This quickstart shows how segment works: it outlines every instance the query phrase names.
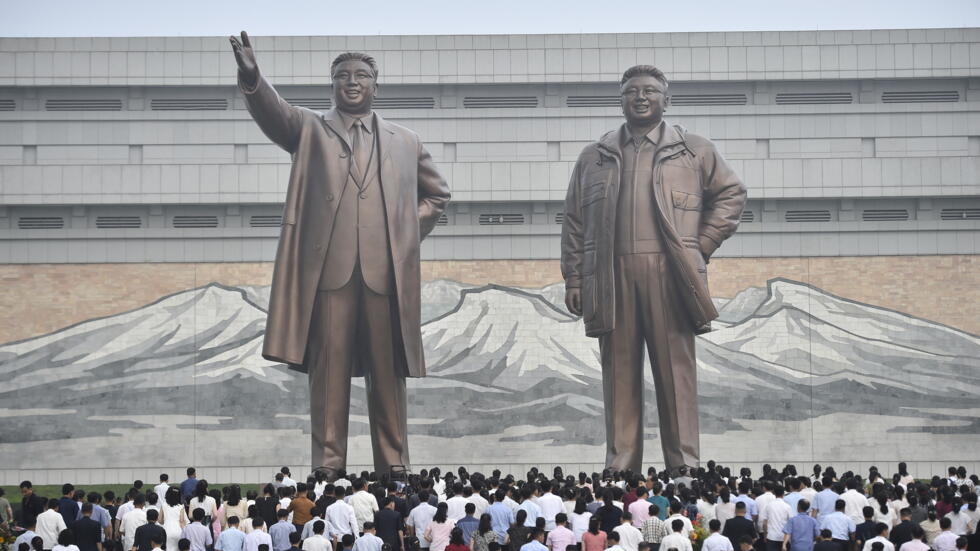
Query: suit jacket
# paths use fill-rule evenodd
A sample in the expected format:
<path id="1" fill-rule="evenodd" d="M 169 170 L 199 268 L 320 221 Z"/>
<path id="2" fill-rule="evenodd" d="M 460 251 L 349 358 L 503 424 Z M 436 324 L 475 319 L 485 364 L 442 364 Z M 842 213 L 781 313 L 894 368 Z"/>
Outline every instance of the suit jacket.
<path id="1" fill-rule="evenodd" d="M 757 539 L 758 535 L 753 522 L 744 517 L 736 516 L 726 521 L 722 535 L 728 538 L 732 541 L 733 546 L 737 546 L 741 537 L 746 535 L 751 536 L 753 540 Z"/>
<path id="2" fill-rule="evenodd" d="M 73 530 L 76 539 L 76 543 L 80 551 L 97 551 L 97 544 L 103 540 L 102 527 L 99 522 L 89 517 L 82 517 L 76 521 Z"/>
<path id="3" fill-rule="evenodd" d="M 353 167 L 350 139 L 335 108 L 324 114 L 287 104 L 263 77 L 259 77 L 253 89 L 238 80 L 249 111 L 264 133 L 275 143 L 290 153 L 293 159 L 274 270 L 263 354 L 266 359 L 288 363 L 292 368 L 302 371 L 314 301 L 343 188 Z M 404 355 L 395 354 L 408 376 L 420 377 L 425 375 L 421 336 L 421 304 L 420 243 L 433 228 L 450 199 L 450 192 L 417 134 L 378 116 L 380 174 L 394 273 L 395 291 Z M 361 366 L 354 365 L 354 375 L 362 374 Z"/>
<path id="4" fill-rule="evenodd" d="M 135 532 L 134 544 L 139 551 L 150 551 L 152 547 L 150 540 L 154 535 L 158 536 L 163 543 L 164 548 L 166 546 L 167 536 L 166 530 L 162 526 L 157 523 L 148 523 L 137 528 Z"/>

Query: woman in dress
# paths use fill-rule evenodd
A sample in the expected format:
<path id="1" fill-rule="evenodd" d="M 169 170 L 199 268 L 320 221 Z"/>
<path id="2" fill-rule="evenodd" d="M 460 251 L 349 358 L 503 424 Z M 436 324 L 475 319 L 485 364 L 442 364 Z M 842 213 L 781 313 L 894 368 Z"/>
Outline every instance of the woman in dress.
<path id="1" fill-rule="evenodd" d="M 213 520 L 217 505 L 216 500 L 208 494 L 208 485 L 207 481 L 202 479 L 198 481 L 194 491 L 194 495 L 190 500 L 188 504 L 188 509 L 192 518 L 193 516 L 193 511 L 199 508 L 204 510 L 205 519 L 202 523 L 205 526 L 209 526 Z"/>
<path id="2" fill-rule="evenodd" d="M 510 551 L 519 551 L 522 546 L 528 542 L 530 531 L 525 525 L 527 518 L 527 510 L 520 509 L 516 512 L 515 521 L 507 531 L 507 538 L 506 542 L 509 546 Z"/>
<path id="3" fill-rule="evenodd" d="M 587 504 L 585 499 L 580 497 L 576 502 L 575 508 L 569 516 L 569 526 L 573 533 L 576 543 L 581 543 L 583 534 L 587 532 L 593 515 L 587 509 Z"/>
<path id="4" fill-rule="evenodd" d="M 463 536 L 462 529 L 455 527 L 451 530 L 449 543 L 444 551 L 470 551 L 470 547 L 465 544 Z"/>
<path id="5" fill-rule="evenodd" d="M 240 485 L 234 484 L 228 488 L 228 493 L 226 502 L 222 505 L 222 513 L 219 517 L 221 521 L 221 526 L 224 530 L 227 526 L 227 520 L 233 516 L 237 516 L 240 519 L 244 519 L 248 513 L 248 509 L 246 501 L 242 499 Z"/>
<path id="6" fill-rule="evenodd" d="M 166 492 L 164 497 L 165 503 L 161 505 L 160 512 L 161 515 L 160 522 L 167 534 L 166 549 L 176 549 L 183 529 L 188 522 L 185 510 L 181 502 L 181 497 L 179 488 L 175 487 L 171 487 Z"/>
<path id="7" fill-rule="evenodd" d="M 255 505 L 259 514 L 263 519 L 267 527 L 273 525 L 278 521 L 277 516 L 277 512 L 280 507 L 275 487 L 271 483 L 265 485 L 263 489 L 263 495 L 255 500 Z"/>
<path id="8" fill-rule="evenodd" d="M 492 530 L 491 517 L 489 513 L 483 513 L 480 518 L 477 530 L 473 533 L 469 548 L 473 551 L 489 551 L 489 544 L 496 541 L 496 533 Z"/>

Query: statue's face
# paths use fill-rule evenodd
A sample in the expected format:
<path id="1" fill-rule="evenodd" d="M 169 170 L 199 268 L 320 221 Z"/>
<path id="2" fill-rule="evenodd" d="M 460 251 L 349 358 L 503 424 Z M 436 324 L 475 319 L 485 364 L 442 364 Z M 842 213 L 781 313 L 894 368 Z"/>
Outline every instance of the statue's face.
<path id="1" fill-rule="evenodd" d="M 367 63 L 357 60 L 348 60 L 337 65 L 332 76 L 334 98 L 337 108 L 344 112 L 358 114 L 370 111 L 373 100 L 377 92 L 377 84 L 371 68 Z"/>
<path id="2" fill-rule="evenodd" d="M 654 77 L 646 75 L 639 75 L 628 80 L 621 88 L 621 101 L 623 113 L 629 123 L 637 125 L 654 125 L 659 124 L 669 103 L 666 86 Z"/>

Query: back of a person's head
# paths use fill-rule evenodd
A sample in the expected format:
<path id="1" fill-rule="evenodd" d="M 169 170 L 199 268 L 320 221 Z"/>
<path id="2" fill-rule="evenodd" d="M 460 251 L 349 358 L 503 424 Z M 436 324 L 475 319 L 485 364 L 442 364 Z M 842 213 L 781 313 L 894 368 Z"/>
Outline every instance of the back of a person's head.
<path id="1" fill-rule="evenodd" d="M 617 544 L 620 540 L 620 535 L 618 531 L 614 530 L 607 532 L 607 541 L 612 542 L 616 542 Z"/>
<path id="2" fill-rule="evenodd" d="M 880 535 L 884 534 L 884 533 L 888 532 L 889 528 L 889 526 L 885 523 L 880 522 L 875 524 L 875 532 Z"/>
<path id="3" fill-rule="evenodd" d="M 189 551 L 191 546 L 190 540 L 186 538 L 181 538 L 178 542 L 178 551 Z"/>
<path id="4" fill-rule="evenodd" d="M 940 519 L 940 527 L 944 530 L 951 528 L 952 522 L 950 518 L 945 516 Z"/>
<path id="5" fill-rule="evenodd" d="M 252 518 L 252 525 L 254 529 L 259 529 L 263 527 L 264 525 L 264 521 L 262 517 L 261 516 L 257 516 Z"/>
<path id="6" fill-rule="evenodd" d="M 201 508 L 195 508 L 192 512 L 193 521 L 198 522 L 203 521 L 206 515 L 205 510 Z"/>
<path id="7" fill-rule="evenodd" d="M 800 499 L 798 503 L 797 508 L 798 512 L 805 512 L 810 509 L 810 504 L 808 500 L 804 499 Z"/>
<path id="8" fill-rule="evenodd" d="M 671 524 L 671 526 L 674 532 L 678 532 L 682 531 L 684 527 L 684 523 L 682 519 L 674 519 Z"/>
<path id="9" fill-rule="evenodd" d="M 966 549 L 968 545 L 968 538 L 964 536 L 960 536 L 956 539 L 955 544 L 957 549 Z"/>
<path id="10" fill-rule="evenodd" d="M 291 545 L 296 546 L 302 541 L 302 533 L 298 531 L 294 531 L 289 534 L 288 538 Z"/>
<path id="11" fill-rule="evenodd" d="M 149 509 L 146 513 L 147 520 L 151 522 L 155 522 L 158 520 L 159 516 L 159 512 L 155 509 Z"/>
<path id="12" fill-rule="evenodd" d="M 186 470 L 186 475 L 189 477 L 193 477 L 196 473 L 196 469 L 192 467 L 188 467 Z"/>
<path id="13" fill-rule="evenodd" d="M 343 547 L 348 548 L 353 546 L 355 539 L 354 534 L 344 534 L 341 539 L 341 543 Z"/>
<path id="14" fill-rule="evenodd" d="M 709 529 L 714 532 L 721 530 L 721 521 L 716 518 L 714 518 L 709 521 Z"/>

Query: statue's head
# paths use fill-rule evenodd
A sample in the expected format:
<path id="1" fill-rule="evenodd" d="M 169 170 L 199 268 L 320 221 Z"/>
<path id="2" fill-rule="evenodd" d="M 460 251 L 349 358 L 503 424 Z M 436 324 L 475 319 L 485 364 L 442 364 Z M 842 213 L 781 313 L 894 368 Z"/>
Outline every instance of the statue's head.
<path id="1" fill-rule="evenodd" d="M 346 52 L 336 57 L 331 66 L 331 74 L 335 107 L 344 112 L 354 114 L 361 114 L 369 112 L 374 98 L 378 91 L 377 79 L 379 71 L 376 61 L 369 55 L 357 52 Z"/>
<path id="2" fill-rule="evenodd" d="M 625 117 L 630 124 L 642 126 L 659 124 L 671 100 L 668 94 L 668 82 L 663 72 L 651 65 L 638 65 L 630 68 L 625 71 L 621 80 L 621 106 Z"/>

